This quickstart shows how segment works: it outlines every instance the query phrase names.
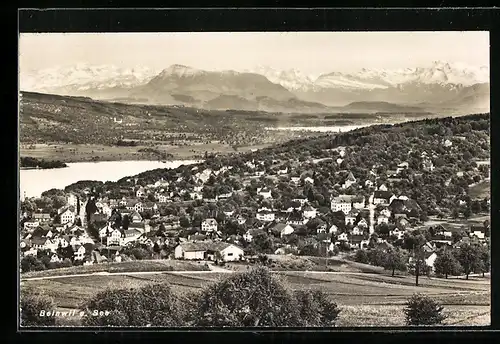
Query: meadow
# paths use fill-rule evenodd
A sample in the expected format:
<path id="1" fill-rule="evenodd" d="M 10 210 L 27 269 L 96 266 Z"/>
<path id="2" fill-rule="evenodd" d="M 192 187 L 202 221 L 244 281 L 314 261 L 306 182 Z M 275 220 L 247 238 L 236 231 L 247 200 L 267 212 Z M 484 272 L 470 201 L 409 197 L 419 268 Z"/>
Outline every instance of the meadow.
<path id="1" fill-rule="evenodd" d="M 387 274 L 354 272 L 302 272 L 280 271 L 274 273 L 287 287 L 293 290 L 303 289 L 308 290 L 318 289 L 327 293 L 342 309 L 337 326 L 395 326 L 404 325 L 403 307 L 405 302 L 413 293 L 418 292 L 432 297 L 443 304 L 445 308 L 444 312 L 449 316 L 445 323 L 449 325 L 490 325 L 490 278 L 472 277 L 468 280 L 460 279 L 444 279 L 421 277 L 418 288 L 414 283 L 414 276 L 398 276 L 392 277 Z M 99 275 L 67 277 L 52 279 L 21 281 L 21 288 L 32 286 L 52 297 L 60 310 L 78 309 L 83 302 L 105 288 L 136 288 L 152 282 L 168 282 L 177 293 L 184 293 L 199 290 L 207 285 L 227 276 L 227 273 L 217 272 L 206 273 L 191 271 L 177 273 L 169 271 L 155 274 L 127 275 Z M 59 325 L 78 325 L 78 320 L 61 318 L 57 320 Z"/>

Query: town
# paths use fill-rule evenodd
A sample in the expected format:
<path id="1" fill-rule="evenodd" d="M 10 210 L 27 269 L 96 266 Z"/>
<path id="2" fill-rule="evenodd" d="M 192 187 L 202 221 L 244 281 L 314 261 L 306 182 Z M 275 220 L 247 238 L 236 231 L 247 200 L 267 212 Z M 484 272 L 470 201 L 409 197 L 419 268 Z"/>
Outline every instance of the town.
<path id="1" fill-rule="evenodd" d="M 489 118 L 485 114 L 458 118 L 409 122 L 400 125 L 365 128 L 337 135 L 333 140 L 329 136 L 304 140 L 238 156 L 207 155 L 203 164 L 181 166 L 177 169 L 150 171 L 112 183 L 84 181 L 69 186 L 64 190 L 49 190 L 39 198 L 23 199 L 21 206 L 21 268 L 23 272 L 52 268 L 146 259 L 175 259 L 219 262 L 254 261 L 257 256 L 269 254 L 328 257 L 341 255 L 367 262 L 357 251 L 402 249 L 407 267 L 411 265 L 417 243 L 429 272 L 434 272 L 434 263 L 443 248 L 457 249 L 465 244 L 489 247 L 489 197 L 470 197 L 469 188 L 489 182 L 489 138 L 486 133 Z M 404 145 L 392 140 L 380 141 L 379 135 L 393 136 L 407 135 Z M 436 129 L 450 134 L 441 136 L 433 135 Z M 293 158 L 294 148 L 301 152 Z"/>

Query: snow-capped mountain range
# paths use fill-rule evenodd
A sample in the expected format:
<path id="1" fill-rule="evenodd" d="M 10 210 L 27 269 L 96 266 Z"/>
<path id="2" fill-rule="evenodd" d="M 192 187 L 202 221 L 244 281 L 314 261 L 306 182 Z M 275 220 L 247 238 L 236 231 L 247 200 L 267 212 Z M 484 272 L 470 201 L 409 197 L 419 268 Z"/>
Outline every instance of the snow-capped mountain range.
<path id="1" fill-rule="evenodd" d="M 49 68 L 37 71 L 20 72 L 20 86 L 21 90 L 36 91 L 40 92 L 67 89 L 72 92 L 104 89 L 117 87 L 130 88 L 146 83 L 159 72 L 147 67 L 124 68 L 111 65 L 92 65 L 84 63 L 80 63 L 75 65 Z"/>
<path id="2" fill-rule="evenodd" d="M 342 106 L 352 102 L 367 101 L 374 101 L 413 105 L 420 104 L 446 106 L 447 101 L 451 104 L 489 110 L 489 68 L 485 66 L 476 67 L 463 64 L 435 61 L 426 66 L 389 70 L 363 68 L 356 72 L 347 73 L 339 71 L 334 71 L 317 76 L 304 73 L 296 69 L 280 70 L 264 66 L 242 71 L 207 71 L 177 64 L 160 71 L 145 67 L 126 68 L 109 65 L 98 65 L 80 64 L 73 66 L 58 67 L 36 71 L 20 71 L 20 90 L 25 91 L 66 95 L 87 96 L 98 99 L 138 99 L 142 102 L 158 104 L 179 104 L 186 103 L 196 106 L 200 106 L 218 98 L 217 104 L 221 104 L 221 99 L 229 102 L 231 107 L 238 106 L 239 101 L 248 108 L 248 101 L 261 104 L 266 97 L 266 104 L 275 104 L 282 111 L 282 105 L 275 102 L 286 102 L 285 110 L 300 103 L 301 111 L 306 107 L 312 111 L 323 110 L 325 106 Z"/>
<path id="3" fill-rule="evenodd" d="M 475 84 L 489 82 L 489 68 L 486 66 L 476 67 L 470 66 L 460 63 L 448 63 L 441 61 L 436 61 L 425 67 L 419 67 L 390 70 L 382 69 L 368 69 L 364 68 L 355 73 L 334 72 L 323 74 L 317 77 L 310 75 L 306 75 L 295 69 L 283 71 L 273 69 L 269 67 L 259 66 L 252 71 L 261 74 L 267 77 L 271 82 L 280 84 L 290 90 L 305 90 L 327 88 L 368 89 L 384 89 L 410 83 L 435 84 L 449 84 L 467 86 L 471 86 Z"/>

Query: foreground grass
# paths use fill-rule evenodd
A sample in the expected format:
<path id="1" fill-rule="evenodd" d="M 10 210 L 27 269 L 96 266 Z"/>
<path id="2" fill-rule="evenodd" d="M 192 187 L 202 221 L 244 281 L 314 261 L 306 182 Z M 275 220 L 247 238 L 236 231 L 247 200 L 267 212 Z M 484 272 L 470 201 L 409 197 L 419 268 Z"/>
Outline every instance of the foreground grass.
<path id="1" fill-rule="evenodd" d="M 415 292 L 425 293 L 443 304 L 449 316 L 445 323 L 451 325 L 488 325 L 490 320 L 490 284 L 488 279 L 479 279 L 470 281 L 421 278 L 420 286 L 416 287 L 411 276 L 392 277 L 386 274 L 352 273 L 332 273 L 294 272 L 281 271 L 274 274 L 292 290 L 310 290 L 321 289 L 343 309 L 339 319 L 339 326 L 404 326 L 404 318 L 402 311 L 405 301 Z M 167 272 L 160 274 L 126 275 L 105 276 L 101 275 L 68 277 L 51 280 L 21 281 L 21 292 L 26 286 L 31 286 L 46 293 L 53 298 L 59 309 L 79 309 L 81 303 L 105 288 L 136 288 L 152 282 L 168 282 L 176 293 L 197 291 L 216 281 L 226 277 L 227 273 L 200 273 L 196 271 L 175 274 Z M 59 325 L 78 326 L 78 319 L 58 319 Z"/>
<path id="2" fill-rule="evenodd" d="M 202 263 L 198 263 L 175 260 L 141 260 L 139 261 L 115 262 L 109 263 L 97 264 L 86 266 L 75 266 L 67 268 L 52 269 L 48 270 L 22 273 L 20 278 L 42 277 L 79 274 L 86 274 L 100 272 L 131 272 L 154 271 L 206 271 L 210 269 Z"/>
<path id="3" fill-rule="evenodd" d="M 382 327 L 387 326 L 405 326 L 405 316 L 403 311 L 404 305 L 348 305 L 342 306 L 342 310 L 339 315 L 338 326 L 343 327 L 353 326 L 372 327 L 378 326 Z M 448 316 L 442 325 L 455 326 L 486 326 L 491 324 L 490 306 L 465 306 L 451 305 L 444 308 L 443 313 Z"/>

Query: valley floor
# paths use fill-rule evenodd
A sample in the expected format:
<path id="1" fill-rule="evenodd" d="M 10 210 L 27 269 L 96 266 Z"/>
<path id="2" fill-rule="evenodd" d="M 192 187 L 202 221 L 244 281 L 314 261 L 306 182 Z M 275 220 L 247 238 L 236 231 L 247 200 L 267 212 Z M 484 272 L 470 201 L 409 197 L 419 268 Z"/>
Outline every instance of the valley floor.
<path id="1" fill-rule="evenodd" d="M 63 144 L 39 144 L 33 145 L 30 149 L 28 145 L 20 146 L 20 157 L 31 157 L 50 161 L 57 160 L 67 163 L 82 162 L 89 162 L 133 160 L 163 160 L 155 154 L 140 152 L 140 149 L 148 148 L 148 146 L 139 146 L 129 147 L 109 146 L 94 144 Z M 261 149 L 270 146 L 266 144 L 244 147 L 240 147 L 236 150 L 229 145 L 220 143 L 210 143 L 206 144 L 197 144 L 182 146 L 171 146 L 167 145 L 155 146 L 154 148 L 163 153 L 171 154 L 170 160 L 193 160 L 203 158 L 205 152 L 224 154 L 241 152 L 242 153 L 250 151 L 252 149 Z"/>

